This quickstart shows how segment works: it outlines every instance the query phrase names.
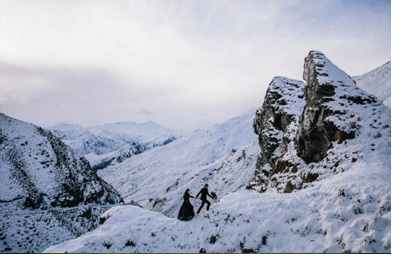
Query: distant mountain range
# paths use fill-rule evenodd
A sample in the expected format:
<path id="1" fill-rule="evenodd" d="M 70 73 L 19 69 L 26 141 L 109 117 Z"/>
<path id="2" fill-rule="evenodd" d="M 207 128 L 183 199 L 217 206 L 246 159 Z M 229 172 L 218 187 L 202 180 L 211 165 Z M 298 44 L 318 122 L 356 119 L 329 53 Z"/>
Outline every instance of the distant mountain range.
<path id="1" fill-rule="evenodd" d="M 180 137 L 179 133 L 161 126 L 151 121 L 145 123 L 121 122 L 110 124 L 111 123 L 96 126 L 84 127 L 74 124 L 60 124 L 46 128 L 51 131 L 73 149 L 78 155 L 86 157 L 95 170 L 103 169 L 110 165 L 114 165 L 150 149 L 168 144 Z"/>

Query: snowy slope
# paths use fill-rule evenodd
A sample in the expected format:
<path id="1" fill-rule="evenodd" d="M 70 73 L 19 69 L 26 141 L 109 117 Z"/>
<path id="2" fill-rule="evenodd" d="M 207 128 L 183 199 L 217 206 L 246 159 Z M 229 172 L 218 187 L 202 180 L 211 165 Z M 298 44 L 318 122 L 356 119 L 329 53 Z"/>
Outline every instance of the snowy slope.
<path id="1" fill-rule="evenodd" d="M 157 253 L 240 252 L 338 253 L 343 252 L 391 252 L 391 167 L 390 110 L 374 97 L 360 90 L 351 79 L 321 54 L 315 60 L 319 73 L 318 82 L 338 90 L 333 100 L 326 100 L 325 108 L 331 113 L 325 118 L 342 131 L 354 132 L 354 137 L 332 143 L 324 158 L 318 162 L 301 162 L 296 171 L 285 171 L 270 176 L 272 184 L 261 193 L 245 189 L 254 174 L 257 156 L 261 149 L 256 145 L 257 139 L 252 132 L 252 122 L 254 111 L 206 131 L 198 131 L 191 136 L 182 138 L 164 147 L 152 150 L 103 171 L 101 176 L 112 184 L 125 199 L 137 201 L 143 208 L 135 206 L 121 206 L 115 207 L 103 214 L 104 223 L 96 229 L 76 239 L 49 248 L 44 252 L 153 252 Z M 176 219 L 184 190 L 190 188 L 193 196 L 206 181 L 210 185 L 209 189 L 218 195 L 208 212 L 204 211 L 189 222 L 183 222 Z M 303 173 L 318 174 L 317 180 L 302 182 Z M 281 192 L 288 179 L 295 188 L 289 193 Z M 297 155 L 291 144 L 286 153 Z M 191 199 L 196 210 L 200 201 Z M 294 135 L 289 136 L 290 141 L 295 139 Z"/>
<path id="2" fill-rule="evenodd" d="M 385 105 L 390 108 L 391 106 L 391 60 L 381 66 L 369 72 L 362 75 L 353 77 L 359 87 L 366 91 L 375 95 L 381 100 L 382 100 Z"/>
<path id="3" fill-rule="evenodd" d="M 115 190 L 92 171 L 87 161 L 83 158 L 77 157 L 74 152 L 59 139 L 49 132 L 39 127 L 12 118 L 0 113 L 0 245 L 0 252 L 39 252 L 50 245 L 78 236 L 95 227 L 98 222 L 98 216 L 114 204 L 122 202 L 121 198 Z"/>
<path id="4" fill-rule="evenodd" d="M 257 193 L 243 190 L 226 196 L 208 211 L 196 216 L 193 220 L 186 222 L 158 213 L 132 206 L 114 207 L 103 215 L 105 223 L 96 229 L 76 239 L 49 248 L 44 252 L 121 252 L 132 253 L 136 252 L 171 253 L 199 253 L 202 248 L 208 253 L 217 252 L 260 252 L 298 253 L 379 252 L 390 252 L 391 245 L 390 230 L 390 187 L 373 174 L 389 174 L 389 170 L 381 171 L 383 165 L 374 161 L 371 167 L 366 159 L 357 169 L 348 171 L 324 182 L 318 182 L 313 186 L 301 192 L 286 194 Z"/>
<path id="5" fill-rule="evenodd" d="M 201 186 L 207 182 L 210 186 L 210 191 L 213 191 L 220 197 L 239 188 L 243 188 L 254 172 L 256 156 L 259 151 L 256 135 L 253 133 L 251 124 L 254 116 L 254 110 L 232 119 L 225 123 L 217 125 L 210 129 L 203 131 L 199 130 L 188 136 L 183 137 L 163 147 L 153 149 L 115 166 L 99 171 L 99 175 L 115 187 L 127 201 L 133 200 L 145 208 L 162 212 L 170 216 L 175 216 L 180 205 L 181 194 L 188 188 L 192 190 L 192 195 L 196 195 Z"/>

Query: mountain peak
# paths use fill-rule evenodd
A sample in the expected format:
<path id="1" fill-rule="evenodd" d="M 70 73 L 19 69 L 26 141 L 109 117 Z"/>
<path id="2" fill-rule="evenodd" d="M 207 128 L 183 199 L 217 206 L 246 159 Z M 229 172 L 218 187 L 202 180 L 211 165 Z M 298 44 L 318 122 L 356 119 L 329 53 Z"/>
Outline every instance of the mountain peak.
<path id="1" fill-rule="evenodd" d="M 348 75 L 342 70 L 332 63 L 322 52 L 318 51 L 310 51 L 308 55 L 305 59 L 304 67 L 303 78 L 308 84 L 313 84 L 317 83 L 325 88 L 329 86 L 345 86 L 350 87 L 355 85 L 355 81 Z"/>

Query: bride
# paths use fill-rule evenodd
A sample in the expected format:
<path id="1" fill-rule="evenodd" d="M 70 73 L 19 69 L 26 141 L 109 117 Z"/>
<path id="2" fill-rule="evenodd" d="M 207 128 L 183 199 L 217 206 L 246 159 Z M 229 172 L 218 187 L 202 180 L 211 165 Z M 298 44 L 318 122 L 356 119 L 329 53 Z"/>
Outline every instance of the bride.
<path id="1" fill-rule="evenodd" d="M 189 194 L 190 190 L 191 189 L 187 189 L 183 195 L 183 203 L 180 208 L 178 215 L 178 219 L 183 221 L 187 221 L 191 220 L 194 216 L 194 210 L 192 205 L 190 202 L 190 198 L 195 198 Z"/>

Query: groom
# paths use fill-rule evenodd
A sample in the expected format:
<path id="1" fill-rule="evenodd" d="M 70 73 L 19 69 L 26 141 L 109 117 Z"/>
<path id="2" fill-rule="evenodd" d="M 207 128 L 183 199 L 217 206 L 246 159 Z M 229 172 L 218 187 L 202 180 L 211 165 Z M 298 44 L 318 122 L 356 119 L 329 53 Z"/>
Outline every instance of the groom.
<path id="1" fill-rule="evenodd" d="M 213 198 L 208 192 L 208 184 L 205 184 L 204 186 L 197 195 L 196 198 L 201 194 L 201 199 L 202 203 L 200 207 L 197 212 L 198 215 L 200 212 L 200 211 L 204 205 L 205 204 L 207 204 L 207 210 L 209 210 L 210 204 L 210 203 L 207 199 L 207 194 L 210 198 L 214 199 Z"/>

